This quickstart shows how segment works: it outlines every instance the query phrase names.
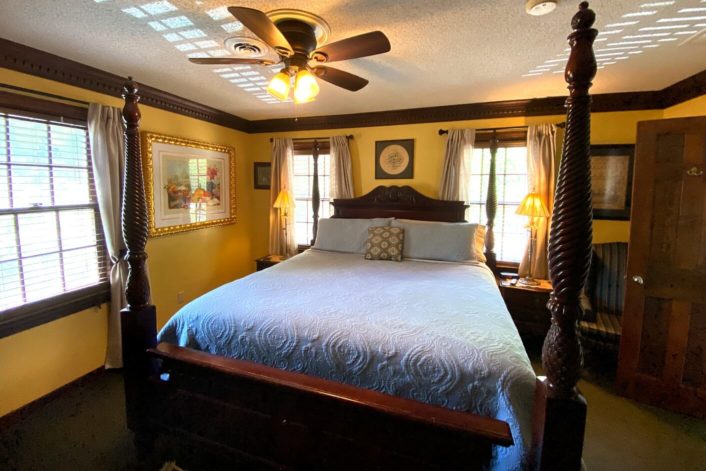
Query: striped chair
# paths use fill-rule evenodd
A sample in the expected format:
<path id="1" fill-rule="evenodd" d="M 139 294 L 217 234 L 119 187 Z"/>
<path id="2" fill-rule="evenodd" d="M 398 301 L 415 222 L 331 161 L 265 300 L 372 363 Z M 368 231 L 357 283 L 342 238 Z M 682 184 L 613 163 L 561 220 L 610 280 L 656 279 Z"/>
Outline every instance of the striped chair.
<path id="1" fill-rule="evenodd" d="M 586 288 L 586 294 L 582 300 L 584 314 L 579 326 L 579 331 L 583 345 L 589 349 L 615 351 L 619 350 L 621 331 L 621 319 L 623 311 L 628 244 L 624 242 L 614 242 L 593 245 L 591 268 Z"/>

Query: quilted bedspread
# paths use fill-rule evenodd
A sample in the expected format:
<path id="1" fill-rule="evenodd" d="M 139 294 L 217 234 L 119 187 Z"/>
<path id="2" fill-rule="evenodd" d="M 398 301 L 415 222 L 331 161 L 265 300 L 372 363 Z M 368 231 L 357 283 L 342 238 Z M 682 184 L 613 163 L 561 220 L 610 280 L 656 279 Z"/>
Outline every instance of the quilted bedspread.
<path id="1" fill-rule="evenodd" d="M 223 356 L 253 361 L 450 408 L 493 417 L 510 423 L 515 446 L 495 447 L 492 468 L 500 470 L 524 469 L 529 448 L 535 376 L 517 331 L 501 297 L 491 272 L 484 264 L 465 264 L 406 260 L 401 262 L 363 260 L 362 255 L 309 250 L 280 264 L 224 285 L 189 303 L 170 319 L 158 335 L 159 340 Z"/>

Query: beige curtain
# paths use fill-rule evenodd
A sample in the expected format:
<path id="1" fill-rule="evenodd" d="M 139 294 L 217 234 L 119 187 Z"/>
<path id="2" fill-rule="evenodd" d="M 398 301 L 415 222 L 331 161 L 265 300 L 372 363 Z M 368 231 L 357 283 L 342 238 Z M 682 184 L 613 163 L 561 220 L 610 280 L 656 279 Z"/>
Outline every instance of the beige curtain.
<path id="1" fill-rule="evenodd" d="M 556 128 L 555 124 L 540 124 L 528 126 L 527 142 L 528 190 L 538 192 L 551 215 L 553 210 L 555 184 Z M 527 250 L 519 267 L 519 274 L 523 276 L 530 275 L 539 279 L 549 279 L 547 263 L 547 246 L 551 216 L 548 218 L 538 218 L 537 225 L 536 243 L 532 263 L 532 274 L 528 273 L 529 265 Z"/>
<path id="2" fill-rule="evenodd" d="M 445 151 L 439 195 L 441 200 L 455 200 L 470 201 L 469 187 L 471 172 L 471 162 L 475 137 L 475 129 L 450 129 L 448 135 L 445 147 Z"/>
<path id="3" fill-rule="evenodd" d="M 271 175 L 269 253 L 283 255 L 294 255 L 297 251 L 295 232 L 295 209 L 291 208 L 288 212 L 286 232 L 284 228 L 285 222 L 282 211 L 273 207 L 279 193 L 282 189 L 288 189 L 293 195 L 293 143 L 291 138 L 275 138 L 272 142 L 272 160 Z"/>
<path id="4" fill-rule="evenodd" d="M 96 191 L 102 226 L 111 263 L 109 276 L 111 295 L 108 329 L 108 338 L 105 368 L 122 368 L 122 357 L 120 311 L 126 304 L 124 289 L 128 269 L 127 264 L 123 259 L 125 248 L 121 230 L 121 196 L 124 162 L 123 124 L 120 109 L 91 103 L 88 112 L 88 126 Z"/>
<path id="5" fill-rule="evenodd" d="M 347 136 L 332 136 L 330 139 L 330 199 L 341 198 L 353 198 L 354 194 L 351 157 Z"/>

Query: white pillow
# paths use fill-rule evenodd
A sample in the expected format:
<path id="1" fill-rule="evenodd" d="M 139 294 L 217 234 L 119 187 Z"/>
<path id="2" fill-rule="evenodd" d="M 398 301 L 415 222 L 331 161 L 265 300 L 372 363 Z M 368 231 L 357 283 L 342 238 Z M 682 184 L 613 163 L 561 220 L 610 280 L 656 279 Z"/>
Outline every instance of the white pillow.
<path id="1" fill-rule="evenodd" d="M 363 254 L 365 251 L 369 227 L 389 226 L 393 218 L 354 219 L 340 218 L 324 218 L 319 220 L 317 233 L 314 248 L 322 250 Z"/>
<path id="2" fill-rule="evenodd" d="M 451 223 L 396 219 L 392 221 L 392 227 L 402 227 L 405 231 L 405 239 L 403 251 L 404 258 L 426 259 L 456 262 L 467 261 L 476 261 L 485 262 L 484 249 L 485 226 L 477 224 L 465 223 Z"/>

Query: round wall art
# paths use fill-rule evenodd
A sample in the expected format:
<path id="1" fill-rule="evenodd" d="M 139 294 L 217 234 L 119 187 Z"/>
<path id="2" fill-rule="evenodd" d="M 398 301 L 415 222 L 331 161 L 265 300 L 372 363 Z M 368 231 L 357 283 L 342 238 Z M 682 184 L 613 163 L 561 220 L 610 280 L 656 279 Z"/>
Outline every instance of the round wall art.
<path id="1" fill-rule="evenodd" d="M 376 179 L 413 179 L 414 139 L 405 139 L 407 140 L 376 141 Z"/>

